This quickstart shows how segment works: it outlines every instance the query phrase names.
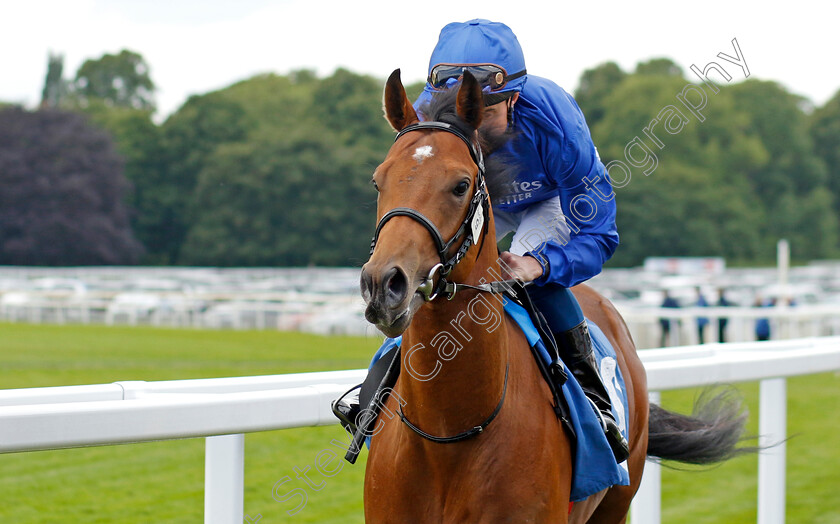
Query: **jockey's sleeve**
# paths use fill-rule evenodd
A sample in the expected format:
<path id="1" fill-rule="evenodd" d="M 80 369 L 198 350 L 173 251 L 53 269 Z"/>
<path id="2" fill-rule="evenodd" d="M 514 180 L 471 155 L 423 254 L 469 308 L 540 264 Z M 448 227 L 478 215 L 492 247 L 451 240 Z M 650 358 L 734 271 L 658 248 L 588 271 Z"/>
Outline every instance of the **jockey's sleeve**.
<path id="1" fill-rule="evenodd" d="M 562 126 L 536 134 L 536 142 L 546 172 L 558 186 L 563 213 L 571 233 L 568 238 L 554 237 L 530 252 L 543 266 L 543 275 L 535 281 L 536 286 L 551 282 L 570 287 L 586 280 L 601 272 L 603 264 L 612 256 L 619 242 L 619 238 L 615 222 L 616 214 L 615 195 L 606 170 L 599 157 L 582 114 L 573 99 L 569 98 L 580 118 L 571 122 L 565 121 Z"/>

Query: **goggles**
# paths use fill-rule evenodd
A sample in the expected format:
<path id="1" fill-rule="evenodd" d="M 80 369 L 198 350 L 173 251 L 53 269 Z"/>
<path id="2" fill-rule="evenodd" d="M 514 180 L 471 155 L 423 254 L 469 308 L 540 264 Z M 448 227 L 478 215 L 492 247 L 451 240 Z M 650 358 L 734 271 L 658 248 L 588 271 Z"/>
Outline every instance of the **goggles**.
<path id="1" fill-rule="evenodd" d="M 501 89 L 510 81 L 523 76 L 526 74 L 526 69 L 513 74 L 508 75 L 504 68 L 493 64 L 438 64 L 433 67 L 428 78 L 428 83 L 435 89 L 439 90 L 445 88 L 450 80 L 462 78 L 464 71 L 469 71 L 479 82 L 483 86 L 489 87 L 491 91 L 496 91 Z"/>

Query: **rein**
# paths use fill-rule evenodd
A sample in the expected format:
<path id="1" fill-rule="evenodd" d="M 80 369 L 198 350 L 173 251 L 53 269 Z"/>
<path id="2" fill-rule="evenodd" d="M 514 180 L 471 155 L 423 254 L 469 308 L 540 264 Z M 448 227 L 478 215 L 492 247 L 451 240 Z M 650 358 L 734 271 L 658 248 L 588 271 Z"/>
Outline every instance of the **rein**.
<path id="1" fill-rule="evenodd" d="M 522 283 L 514 279 L 474 285 L 452 282 L 445 279 L 463 258 L 471 246 L 478 243 L 479 238 L 483 239 L 482 234 L 487 232 L 489 211 L 489 195 L 487 190 L 484 161 L 480 146 L 469 138 L 469 134 L 456 119 L 451 122 L 438 121 L 420 122 L 407 126 L 398 133 L 395 140 L 410 132 L 422 130 L 431 130 L 448 132 L 460 138 L 467 146 L 473 160 L 478 167 L 475 188 L 466 217 L 456 232 L 448 241 L 444 241 L 437 227 L 430 220 L 417 210 L 405 207 L 398 207 L 389 211 L 380 219 L 371 242 L 370 255 L 373 254 L 381 230 L 388 221 L 397 216 L 406 216 L 421 224 L 431 234 L 441 262 L 432 267 L 428 275 L 416 290 L 428 303 L 443 293 L 451 301 L 458 290 L 464 288 L 499 294 L 506 292 L 516 294 L 511 285 Z M 432 442 L 444 444 L 460 442 L 477 436 L 496 418 L 505 401 L 508 383 L 509 361 L 506 366 L 503 388 L 500 400 L 495 409 L 482 423 L 468 430 L 449 437 L 438 437 L 425 432 L 407 419 L 400 405 L 398 412 L 401 421 L 417 435 Z M 461 243 L 453 257 L 446 258 L 451 248 L 462 237 Z M 440 274 L 436 285 L 433 279 Z"/>

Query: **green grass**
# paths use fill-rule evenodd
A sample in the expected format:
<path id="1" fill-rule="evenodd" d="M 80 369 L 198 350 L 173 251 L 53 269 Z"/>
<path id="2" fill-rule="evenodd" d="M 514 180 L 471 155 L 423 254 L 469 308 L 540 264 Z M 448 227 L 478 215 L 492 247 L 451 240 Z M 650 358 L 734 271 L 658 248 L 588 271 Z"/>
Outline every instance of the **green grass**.
<path id="1" fill-rule="evenodd" d="M 787 468 L 787 486 L 786 511 L 787 522 L 798 524 L 840 524 L 840 495 L 836 492 L 840 486 L 840 419 L 840 375 L 833 373 L 789 378 L 787 411 L 789 439 L 786 444 Z M 755 523 L 757 519 L 757 454 L 738 457 L 712 469 L 685 471 L 663 470 L 663 523 L 682 522 L 696 524 L 720 524 Z M 758 432 L 758 383 L 736 384 L 751 414 L 748 424 L 748 433 L 755 436 Z M 690 412 L 698 390 L 683 390 L 663 393 L 663 405 L 669 409 L 685 413 Z"/>
<path id="2" fill-rule="evenodd" d="M 374 339 L 316 336 L 292 333 L 172 330 L 145 328 L 121 328 L 0 324 L 0 388 L 106 383 L 121 380 L 162 380 L 285 373 L 364 367 L 378 344 Z M 154 443 L 0 455 L 0 523 L 197 523 L 203 520 L 204 439 L 193 439 Z M 323 449 L 342 454 L 330 441 L 344 438 L 338 426 L 248 434 L 246 440 L 245 513 L 251 516 L 262 515 L 261 524 L 280 522 L 362 523 L 362 489 L 365 453 L 354 467 L 345 463 L 334 477 L 324 477 L 314 467 Z M 836 492 L 840 485 L 839 412 L 840 380 L 834 373 L 792 379 L 789 383 L 789 432 L 797 435 L 788 442 L 788 523 L 840 523 L 840 506 Z M 664 523 L 747 523 L 756 521 L 756 457 L 741 457 L 713 470 L 701 472 L 663 471 Z M 695 390 L 664 393 L 664 406 L 684 412 L 690 410 Z M 294 489 L 307 493 L 307 505 L 293 515 L 288 515 L 302 500 L 295 495 L 280 503 L 272 497 L 273 486 L 286 477 L 291 480 L 278 486 L 275 493 L 280 500 Z M 757 384 L 738 385 L 752 413 L 757 414 Z M 312 488 L 295 472 L 306 472 Z M 756 418 L 752 416 L 751 431 L 757 432 Z"/>
<path id="3" fill-rule="evenodd" d="M 0 389 L 11 388 L 106 383 L 122 380 L 162 380 L 274 374 L 365 367 L 379 343 L 374 339 L 317 336 L 294 333 L 172 330 L 162 329 L 0 324 Z M 104 447 L 0 455 L 0 523 L 194 523 L 203 522 L 204 439 L 185 440 Z M 362 522 L 362 493 L 364 454 L 357 466 L 345 465 L 337 476 L 325 479 L 314 469 L 317 456 L 323 449 L 335 449 L 330 440 L 344 438 L 339 426 L 252 433 L 246 436 L 245 512 L 251 516 L 262 515 L 262 522 Z M 279 498 L 297 487 L 308 491 L 307 506 L 291 517 L 287 513 L 299 503 L 298 497 L 281 504 L 272 498 L 273 485 L 285 477 L 292 479 L 276 490 Z M 316 491 L 297 478 L 294 467 L 304 471 L 310 466 L 308 476 L 320 491 Z"/>

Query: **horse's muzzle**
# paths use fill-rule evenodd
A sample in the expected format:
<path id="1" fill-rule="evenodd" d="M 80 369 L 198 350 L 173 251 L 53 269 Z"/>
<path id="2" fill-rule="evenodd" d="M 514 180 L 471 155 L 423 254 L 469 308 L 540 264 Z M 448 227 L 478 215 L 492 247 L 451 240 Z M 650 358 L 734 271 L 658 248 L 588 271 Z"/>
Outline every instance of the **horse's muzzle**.
<path id="1" fill-rule="evenodd" d="M 422 297 L 416 307 L 413 303 L 414 289 L 410 289 L 409 279 L 405 272 L 397 265 L 381 271 L 371 268 L 367 264 L 362 270 L 360 284 L 362 296 L 367 305 L 365 317 L 368 321 L 375 325 L 387 336 L 391 337 L 400 335 L 409 325 L 414 312 L 422 303 Z"/>

